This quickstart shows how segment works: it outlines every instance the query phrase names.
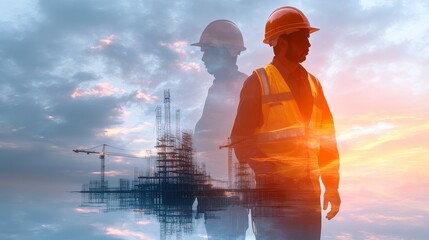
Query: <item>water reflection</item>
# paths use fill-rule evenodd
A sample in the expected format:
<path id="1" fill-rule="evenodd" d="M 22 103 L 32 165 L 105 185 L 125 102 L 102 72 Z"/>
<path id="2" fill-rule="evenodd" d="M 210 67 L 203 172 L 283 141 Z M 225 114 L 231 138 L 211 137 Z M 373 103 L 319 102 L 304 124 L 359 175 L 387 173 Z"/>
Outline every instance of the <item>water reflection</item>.
<path id="1" fill-rule="evenodd" d="M 207 175 L 196 170 L 191 176 L 188 171 L 183 177 L 172 178 L 162 177 L 160 171 L 155 172 L 153 176 L 139 175 L 132 181 L 124 179 L 119 179 L 119 187 L 107 187 L 109 183 L 105 182 L 106 187 L 103 191 L 99 180 L 93 180 L 88 184 L 84 184 L 81 191 L 82 201 L 81 208 L 101 207 L 104 212 L 125 211 L 134 211 L 138 222 L 146 216 L 154 216 L 160 224 L 160 239 L 185 239 L 195 232 L 195 219 L 204 219 L 208 239 L 244 239 L 244 234 L 249 226 L 247 216 L 250 207 L 255 204 L 258 197 L 257 192 L 263 192 L 251 187 L 251 175 L 247 175 L 248 167 L 236 165 L 236 175 L 240 177 L 233 188 L 216 188 L 211 185 Z M 162 157 L 158 157 L 158 164 L 163 164 Z"/>
<path id="2" fill-rule="evenodd" d="M 125 211 L 134 211 L 137 223 L 149 216 L 153 216 L 160 224 L 160 232 L 159 239 L 184 239 L 196 232 L 195 221 L 204 219 L 208 239 L 245 239 L 245 233 L 248 228 L 248 215 L 251 210 L 252 221 L 261 227 L 253 230 L 258 237 L 268 236 L 276 236 L 275 230 L 284 227 L 284 222 L 290 222 L 296 228 L 290 230 L 291 235 L 294 230 L 300 231 L 299 226 L 309 226 L 308 216 L 312 214 L 320 215 L 319 195 L 314 195 L 312 190 L 306 191 L 306 187 L 311 187 L 303 183 L 299 184 L 300 188 L 287 194 L 278 190 L 285 187 L 286 182 L 271 183 L 260 180 L 256 186 L 250 184 L 249 178 L 241 178 L 246 181 L 236 181 L 233 188 L 215 188 L 209 184 L 193 185 L 164 182 L 165 179 L 157 177 L 139 176 L 131 182 L 122 178 L 119 182 L 120 186 L 116 188 L 109 187 L 102 192 L 97 181 L 93 181 L 82 190 L 82 207 L 92 208 L 96 206 L 102 208 L 104 212 Z M 314 229 L 315 235 L 321 234 Z M 236 172 L 235 176 L 239 176 L 241 172 Z M 248 170 L 245 166 L 240 166 L 243 169 Z"/>

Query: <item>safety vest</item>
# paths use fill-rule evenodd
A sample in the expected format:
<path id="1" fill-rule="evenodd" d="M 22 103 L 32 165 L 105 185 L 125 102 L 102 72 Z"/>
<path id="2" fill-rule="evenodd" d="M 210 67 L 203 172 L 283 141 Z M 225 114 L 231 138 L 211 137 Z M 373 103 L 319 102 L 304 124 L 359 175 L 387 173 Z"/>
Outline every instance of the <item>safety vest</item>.
<path id="1" fill-rule="evenodd" d="M 320 144 L 320 135 L 322 112 L 320 108 L 313 102 L 313 106 L 310 121 L 306 123 L 303 117 L 289 87 L 276 67 L 270 64 L 255 71 L 261 84 L 263 124 L 255 130 L 254 137 L 258 151 L 263 154 L 258 156 L 250 157 L 249 161 L 255 163 L 256 166 L 273 166 L 268 170 L 267 174 L 279 174 L 297 178 L 305 177 L 318 178 L 320 174 L 318 163 L 318 159 Z M 316 98 L 317 94 L 316 80 L 307 73 L 307 78 L 310 86 L 313 98 Z"/>

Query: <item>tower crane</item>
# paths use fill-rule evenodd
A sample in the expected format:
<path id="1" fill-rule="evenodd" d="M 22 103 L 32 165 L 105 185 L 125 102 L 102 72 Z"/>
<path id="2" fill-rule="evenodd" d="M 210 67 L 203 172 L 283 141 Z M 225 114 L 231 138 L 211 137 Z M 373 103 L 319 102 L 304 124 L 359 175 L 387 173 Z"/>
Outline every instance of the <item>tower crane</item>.
<path id="1" fill-rule="evenodd" d="M 86 153 L 87 155 L 92 154 L 98 154 L 101 161 L 101 169 L 100 173 L 101 177 L 101 187 L 100 191 L 105 191 L 107 187 L 105 183 L 105 157 L 106 155 L 111 156 L 117 156 L 131 158 L 136 158 L 143 159 L 143 158 L 136 155 L 122 153 L 108 152 L 106 150 L 106 146 L 113 147 L 111 146 L 106 144 L 102 144 L 102 145 L 87 149 L 73 149 L 73 152 L 78 153 Z M 94 151 L 91 149 L 94 149 L 99 147 L 103 147 L 101 151 Z M 149 157 L 151 156 L 146 156 Z"/>

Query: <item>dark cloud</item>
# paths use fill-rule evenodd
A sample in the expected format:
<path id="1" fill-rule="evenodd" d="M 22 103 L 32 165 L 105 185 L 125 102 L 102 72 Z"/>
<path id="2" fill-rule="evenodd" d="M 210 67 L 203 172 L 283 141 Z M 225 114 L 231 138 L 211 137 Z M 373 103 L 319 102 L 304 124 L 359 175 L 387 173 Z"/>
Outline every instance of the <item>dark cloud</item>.
<path id="1" fill-rule="evenodd" d="M 86 33 L 98 27 L 106 28 L 119 26 L 124 21 L 117 21 L 122 18 L 126 18 L 127 16 L 122 4 L 118 2 L 108 2 L 97 0 L 86 1 L 82 0 L 77 1 L 69 0 L 59 2 L 54 0 L 39 0 L 39 6 L 40 12 L 47 24 L 49 24 L 57 31 L 65 34 L 69 34 L 69 31 L 81 32 Z M 55 27 L 59 27 L 56 30 Z"/>
<path id="2" fill-rule="evenodd" d="M 91 81 L 99 79 L 99 75 L 98 77 L 95 73 L 91 72 L 90 72 L 79 71 L 74 74 L 73 73 L 72 79 L 77 81 L 78 83 L 87 81 Z"/>
<path id="3" fill-rule="evenodd" d="M 59 118 L 60 123 L 50 123 L 53 125 L 48 131 L 48 137 L 59 138 L 64 138 L 84 136 L 91 136 L 101 132 L 103 128 L 121 123 L 120 117 L 121 117 L 119 102 L 115 98 L 103 97 L 101 98 L 93 98 L 82 100 L 78 99 L 74 101 L 61 102 L 58 104 L 52 107 L 52 115 L 55 118 Z"/>

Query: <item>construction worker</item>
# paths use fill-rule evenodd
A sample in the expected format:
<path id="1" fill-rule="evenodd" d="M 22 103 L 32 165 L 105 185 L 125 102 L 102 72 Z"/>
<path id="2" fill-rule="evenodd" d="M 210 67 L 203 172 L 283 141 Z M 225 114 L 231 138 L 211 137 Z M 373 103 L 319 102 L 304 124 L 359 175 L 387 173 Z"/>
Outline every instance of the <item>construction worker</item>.
<path id="1" fill-rule="evenodd" d="M 200 37 L 200 41 L 190 45 L 200 47 L 203 54 L 202 60 L 204 63 L 208 73 L 214 76 L 213 84 L 209 88 L 202 115 L 195 127 L 195 142 L 199 160 L 209 158 L 204 162 L 212 177 L 227 180 L 227 165 L 219 162 L 227 160 L 226 151 L 220 151 L 218 147 L 226 142 L 232 128 L 239 99 L 240 90 L 247 75 L 238 71 L 238 67 L 236 64 L 238 55 L 245 50 L 242 34 L 238 28 L 233 22 L 226 20 L 216 20 L 207 25 Z"/>
<path id="2" fill-rule="evenodd" d="M 255 195 L 255 206 L 252 210 L 253 229 L 257 239 L 320 239 L 321 232 L 320 185 L 319 181 L 320 177 L 325 188 L 322 207 L 325 211 L 330 203 L 330 210 L 325 218 L 331 219 L 338 213 L 341 200 L 338 192 L 339 178 L 339 156 L 336 143 L 333 119 L 319 81 L 300 64 L 305 61 L 311 45 L 309 41 L 310 34 L 319 30 L 311 26 L 305 15 L 297 8 L 286 6 L 277 9 L 270 15 L 266 24 L 264 42 L 273 48 L 274 56 L 273 61 L 262 68 L 255 70 L 245 82 L 241 91 L 239 104 L 231 136 L 237 158 L 242 162 L 247 162 L 254 171 L 259 194 Z"/>
<path id="3" fill-rule="evenodd" d="M 223 150 L 219 150 L 219 146 L 226 143 L 231 131 L 239 98 L 239 94 L 244 81 L 248 77 L 244 73 L 239 72 L 236 64 L 238 55 L 245 49 L 242 35 L 236 24 L 228 20 L 216 20 L 207 25 L 201 35 L 199 42 L 191 45 L 200 47 L 203 54 L 202 60 L 204 63 L 208 73 L 214 76 L 213 85 L 209 88 L 202 115 L 195 127 L 195 146 L 198 162 L 204 163 L 212 178 L 226 182 L 228 181 L 227 158 L 227 151 Z M 233 199 L 217 195 L 204 198 L 198 197 L 198 208 L 202 209 L 205 213 L 205 223 L 207 234 L 210 239 L 244 239 L 245 233 L 248 227 L 248 210 L 238 206 L 233 206 Z M 212 182 L 216 185 L 219 182 Z"/>

